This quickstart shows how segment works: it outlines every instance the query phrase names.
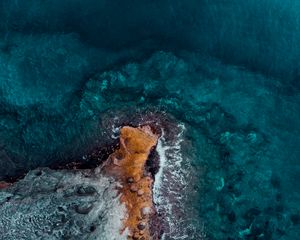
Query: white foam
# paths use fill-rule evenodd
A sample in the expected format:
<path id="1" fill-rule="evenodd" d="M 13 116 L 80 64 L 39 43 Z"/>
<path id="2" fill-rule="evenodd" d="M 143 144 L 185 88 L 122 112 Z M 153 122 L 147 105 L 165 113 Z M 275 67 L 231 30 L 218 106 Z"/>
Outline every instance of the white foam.
<path id="1" fill-rule="evenodd" d="M 162 130 L 162 134 L 158 141 L 158 143 L 156 149 L 157 153 L 159 154 L 160 166 L 159 170 L 155 177 L 155 181 L 153 190 L 154 194 L 154 200 L 156 204 L 160 204 L 162 191 L 163 181 L 165 168 L 173 166 L 172 168 L 177 167 L 181 167 L 181 164 L 183 160 L 181 152 L 181 143 L 183 140 L 182 136 L 185 129 L 185 127 L 183 124 L 179 124 L 180 131 L 177 136 L 176 142 L 169 146 L 165 139 L 163 128 Z M 177 172 L 175 171 L 176 172 L 172 172 L 173 176 L 176 176 Z M 169 151 L 168 157 L 167 155 L 167 151 Z M 168 181 L 168 179 L 164 179 L 164 180 Z"/>
<path id="2" fill-rule="evenodd" d="M 114 117 L 112 126 L 111 127 L 112 133 L 111 138 L 116 139 L 119 137 L 121 127 L 119 127 L 121 126 L 117 127 L 115 122 L 118 120 L 118 117 Z"/>
<path id="3" fill-rule="evenodd" d="M 161 238 L 170 237 L 173 239 L 189 239 L 190 236 L 185 233 L 182 229 L 183 224 L 178 221 L 180 220 L 173 217 L 177 214 L 173 214 L 184 207 L 179 205 L 182 203 L 183 191 L 187 184 L 188 170 L 183 168 L 183 158 L 181 150 L 181 144 L 183 141 L 183 134 L 185 130 L 185 126 L 182 124 L 178 124 L 179 130 L 180 130 L 175 141 L 169 142 L 166 141 L 164 131 L 162 131 L 162 135 L 159 140 L 156 149 L 160 159 L 160 168 L 155 177 L 155 181 L 153 189 L 154 202 L 155 202 L 157 210 L 164 215 L 167 220 L 168 230 Z"/>
<path id="4" fill-rule="evenodd" d="M 162 136 L 159 138 L 156 149 L 157 153 L 159 154 L 160 166 L 159 170 L 155 177 L 155 180 L 153 190 L 153 194 L 155 203 L 159 203 L 160 202 L 159 198 L 160 198 L 161 187 L 162 181 L 163 171 L 165 167 L 167 160 L 165 152 L 170 147 L 168 146 L 163 146 L 164 136 L 164 131 L 162 131 Z"/>
<path id="5" fill-rule="evenodd" d="M 175 138 L 176 139 L 169 140 L 165 139 L 164 131 L 159 141 L 156 150 L 158 152 L 160 159 L 160 167 L 159 171 L 155 177 L 154 190 L 154 201 L 157 209 L 164 219 L 164 233 L 161 240 L 167 239 L 182 240 L 199 239 L 197 240 L 206 239 L 205 232 L 199 224 L 195 224 L 195 217 L 191 211 L 185 205 L 188 201 L 190 191 L 189 187 L 193 178 L 191 161 L 187 157 L 187 155 L 183 155 L 182 148 L 182 144 L 184 140 L 184 133 L 186 129 L 183 124 L 178 124 L 179 132 Z"/>

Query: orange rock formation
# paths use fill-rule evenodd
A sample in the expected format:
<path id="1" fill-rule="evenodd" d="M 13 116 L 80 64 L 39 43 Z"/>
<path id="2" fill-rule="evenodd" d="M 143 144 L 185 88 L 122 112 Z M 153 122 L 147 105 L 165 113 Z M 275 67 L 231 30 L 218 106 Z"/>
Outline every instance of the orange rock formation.
<path id="1" fill-rule="evenodd" d="M 122 185 L 120 189 L 121 196 L 120 201 L 124 203 L 127 209 L 127 215 L 124 221 L 122 232 L 127 229 L 129 233 L 128 239 L 133 239 L 146 240 L 151 239 L 149 228 L 149 221 L 152 213 L 154 213 L 153 209 L 152 188 L 153 180 L 150 174 L 146 172 L 145 167 L 146 162 L 149 156 L 150 151 L 156 146 L 158 139 L 158 135 L 154 134 L 149 126 L 145 126 L 136 128 L 126 126 L 121 129 L 120 138 L 120 148 L 110 155 L 104 167 L 104 171 L 108 174 L 116 178 Z"/>

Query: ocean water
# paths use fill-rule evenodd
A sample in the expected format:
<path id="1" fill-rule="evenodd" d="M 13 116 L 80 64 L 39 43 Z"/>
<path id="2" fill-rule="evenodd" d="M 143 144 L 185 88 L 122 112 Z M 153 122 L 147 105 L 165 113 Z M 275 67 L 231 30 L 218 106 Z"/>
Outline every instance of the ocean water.
<path id="1" fill-rule="evenodd" d="M 96 148 L 104 149 L 115 142 L 120 126 L 128 124 L 137 125 L 149 122 L 158 124 L 163 132 L 156 149 L 161 161 L 159 170 L 155 177 L 154 198 L 164 228 L 163 239 L 229 239 L 299 239 L 300 233 L 300 161 L 300 60 L 300 3 L 292 0 L 281 0 L 221 1 L 215 0 L 187 1 L 167 0 L 153 1 L 37 0 L 19 1 L 1 0 L 0 5 L 1 20 L 0 25 L 0 180 L 8 181 L 27 174 L 18 184 L 26 186 L 25 182 L 41 178 L 28 171 L 41 167 L 53 167 L 75 161 L 86 162 L 91 151 Z M 9 190 L 1 190 L 0 201 L 0 224 L 0 238 L 13 239 L 31 235 L 30 211 L 41 211 L 51 205 L 54 209 L 61 200 L 61 193 L 55 193 L 51 190 L 34 198 L 36 205 L 23 208 L 13 214 L 15 202 L 21 202 L 33 197 L 17 188 Z M 70 235 L 70 239 L 113 239 L 109 221 L 118 222 L 122 218 L 104 217 L 99 220 L 99 216 L 119 206 L 102 207 L 117 196 L 108 194 L 105 199 L 104 189 L 117 183 L 104 183 L 107 179 L 100 175 L 91 180 L 80 180 L 82 184 L 92 185 L 102 197 L 83 201 L 93 201 L 99 212 L 95 211 L 87 216 L 82 228 L 74 222 L 79 217 L 71 210 L 69 223 L 79 235 Z M 60 171 L 46 170 L 44 177 L 50 181 L 59 182 Z M 47 235 L 47 239 L 63 239 L 65 225 L 54 234 Z M 66 172 L 65 181 L 79 180 L 78 173 Z M 43 224 L 52 227 L 51 216 L 46 215 Z M 31 239 L 43 239 L 45 235 L 42 229 Z M 48 198 L 58 200 L 54 203 L 43 201 Z M 94 231 L 89 231 L 92 221 L 95 226 Z M 19 213 L 24 213 L 26 217 L 19 219 Z M 99 178 L 103 185 L 95 186 Z"/>

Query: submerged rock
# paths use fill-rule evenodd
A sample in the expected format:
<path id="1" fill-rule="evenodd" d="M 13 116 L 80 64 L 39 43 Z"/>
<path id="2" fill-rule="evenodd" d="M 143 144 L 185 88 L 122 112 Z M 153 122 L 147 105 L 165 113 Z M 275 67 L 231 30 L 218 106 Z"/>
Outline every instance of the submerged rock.
<path id="1" fill-rule="evenodd" d="M 85 186 L 87 187 L 82 186 L 78 188 L 77 193 L 80 195 L 92 195 L 96 193 L 96 189 L 94 187 L 90 186 Z"/>
<path id="2" fill-rule="evenodd" d="M 82 214 L 87 214 L 93 209 L 93 205 L 94 204 L 89 203 L 78 205 L 77 204 L 76 209 L 75 207 L 77 213 Z"/>

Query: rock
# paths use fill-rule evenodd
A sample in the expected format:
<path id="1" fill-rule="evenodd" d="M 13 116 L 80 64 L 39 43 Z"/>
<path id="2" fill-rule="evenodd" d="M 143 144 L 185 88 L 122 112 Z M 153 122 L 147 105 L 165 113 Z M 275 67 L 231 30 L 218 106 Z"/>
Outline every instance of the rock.
<path id="1" fill-rule="evenodd" d="M 153 132 L 150 126 L 146 125 L 141 127 L 136 128 L 127 126 L 121 128 L 120 133 L 120 147 L 110 155 L 109 160 L 117 156 L 123 156 L 122 161 L 119 161 L 119 166 L 117 166 L 110 161 L 105 166 L 103 169 L 106 174 L 113 177 L 124 187 L 120 189 L 121 197 L 121 201 L 127 209 L 128 217 L 124 221 L 123 229 L 128 229 L 128 232 L 137 238 L 132 239 L 140 239 L 139 231 L 143 230 L 145 239 L 150 239 L 151 237 L 149 229 L 145 227 L 150 220 L 150 216 L 148 215 L 141 216 L 141 209 L 145 206 L 153 206 L 152 189 L 153 179 L 150 177 L 144 177 L 144 173 L 148 171 L 147 166 L 147 162 L 150 152 L 155 148 L 159 136 Z M 139 236 L 135 236 L 136 233 Z"/>
<path id="2" fill-rule="evenodd" d="M 77 193 L 80 195 L 94 195 L 92 194 L 96 193 L 96 189 L 94 187 L 90 186 L 82 186 L 78 188 Z"/>
<path id="3" fill-rule="evenodd" d="M 86 203 L 88 204 L 78 205 L 76 206 L 75 209 L 77 213 L 82 214 L 87 214 L 92 210 L 93 206 L 93 204 Z"/>
<path id="4" fill-rule="evenodd" d="M 137 227 L 139 230 L 144 230 L 146 226 L 146 224 L 144 222 L 140 222 Z"/>
<path id="5" fill-rule="evenodd" d="M 96 226 L 92 225 L 91 227 L 90 225 L 90 232 L 94 232 L 96 230 Z"/>
<path id="6" fill-rule="evenodd" d="M 140 238 L 140 237 L 139 233 L 135 233 L 133 236 L 133 239 L 135 240 L 139 240 Z"/>
<path id="7" fill-rule="evenodd" d="M 134 182 L 134 179 L 131 177 L 130 176 L 127 180 L 127 184 L 128 183 L 130 184 Z"/>
<path id="8" fill-rule="evenodd" d="M 141 190 L 138 190 L 137 194 L 138 196 L 142 196 L 144 194 L 144 190 L 143 189 L 139 189 Z"/>
<path id="9" fill-rule="evenodd" d="M 124 207 L 116 200 L 118 183 L 109 178 L 102 175 L 94 175 L 92 170 L 56 170 L 44 169 L 42 177 L 36 176 L 36 171 L 30 171 L 24 178 L 17 181 L 10 187 L 0 190 L 0 239 L 14 240 L 17 239 L 38 239 L 42 238 L 47 239 L 51 238 L 58 239 L 88 239 L 91 234 L 97 234 L 97 238 L 101 239 L 105 239 L 113 233 L 115 237 L 111 238 L 118 239 L 120 229 L 122 228 L 122 222 Z M 79 195 L 77 191 L 81 192 L 80 186 L 95 186 L 97 193 L 89 196 Z M 44 191 L 45 185 L 56 186 L 62 186 L 64 191 L 57 191 L 54 187 L 52 191 Z M 111 217 L 113 213 L 119 213 L 121 216 Z M 19 226 L 17 230 L 14 226 L 17 220 Z"/>
<path id="10" fill-rule="evenodd" d="M 130 231 L 127 235 L 127 237 L 132 238 L 133 238 L 133 235 Z"/>
<path id="11" fill-rule="evenodd" d="M 145 207 L 141 209 L 141 213 L 143 217 L 144 216 L 151 214 L 152 211 L 150 207 Z"/>
<path id="12" fill-rule="evenodd" d="M 136 185 L 132 185 L 130 189 L 131 192 L 137 192 L 138 190 L 137 186 Z"/>

